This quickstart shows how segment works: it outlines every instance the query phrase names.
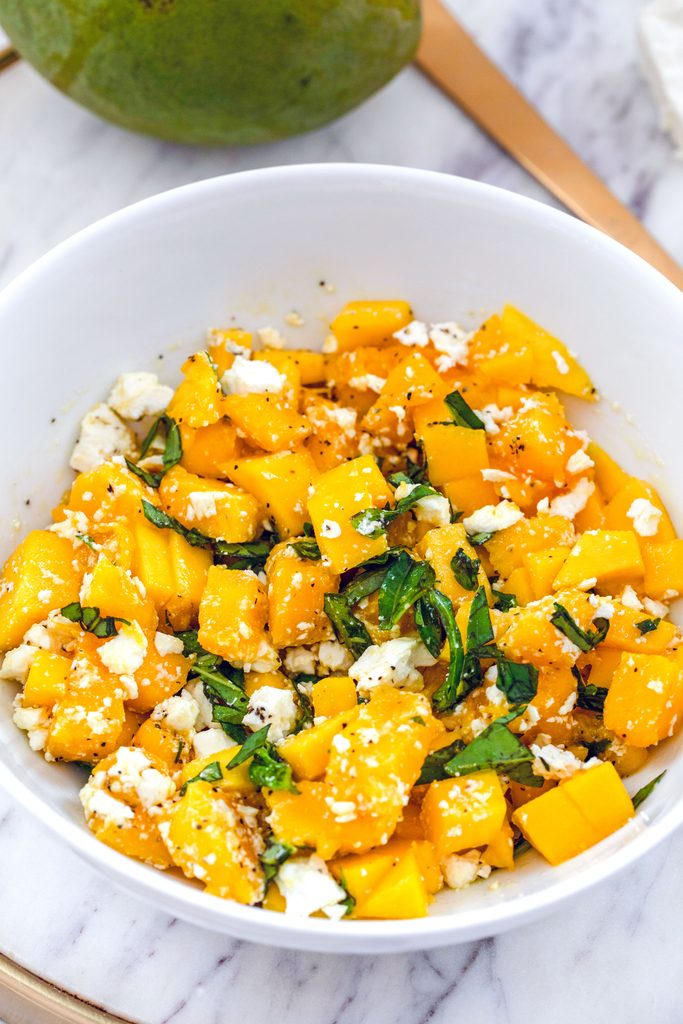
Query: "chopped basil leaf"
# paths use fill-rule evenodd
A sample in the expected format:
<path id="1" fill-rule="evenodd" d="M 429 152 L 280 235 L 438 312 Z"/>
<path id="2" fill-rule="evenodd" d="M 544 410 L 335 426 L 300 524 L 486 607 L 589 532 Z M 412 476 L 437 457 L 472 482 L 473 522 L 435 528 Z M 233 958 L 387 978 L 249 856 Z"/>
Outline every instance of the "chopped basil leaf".
<path id="1" fill-rule="evenodd" d="M 484 430 L 485 426 L 483 422 L 470 407 L 463 397 L 460 392 L 456 390 L 446 396 L 444 400 L 456 424 L 460 426 L 465 427 Z"/>
<path id="2" fill-rule="evenodd" d="M 144 439 L 141 446 L 140 459 L 144 458 L 147 454 L 158 433 L 164 429 L 166 433 L 166 440 L 162 458 L 162 462 L 166 471 L 181 461 L 183 453 L 181 436 L 179 427 L 175 420 L 163 413 L 155 422 Z"/>
<path id="3" fill-rule="evenodd" d="M 601 717 L 604 710 L 604 705 L 608 692 L 608 688 L 599 686 L 585 682 L 578 668 L 574 666 L 571 671 L 577 682 L 577 697 L 576 706 L 584 710 L 590 711 Z"/>
<path id="4" fill-rule="evenodd" d="M 343 872 L 340 873 L 339 883 L 346 893 L 346 899 L 339 901 L 339 905 L 346 907 L 344 916 L 346 917 L 350 915 L 356 906 L 356 900 L 349 891 Z"/>
<path id="5" fill-rule="evenodd" d="M 494 609 L 506 612 L 512 608 L 517 606 L 517 600 L 515 595 L 499 591 L 492 591 L 494 600 Z"/>
<path id="6" fill-rule="evenodd" d="M 214 550 L 217 561 L 232 569 L 251 569 L 255 571 L 261 568 L 265 563 L 272 548 L 271 543 L 267 540 L 260 540 L 249 542 L 230 542 L 210 540 Z"/>
<path id="7" fill-rule="evenodd" d="M 402 617 L 414 603 L 432 589 L 435 579 L 434 569 L 426 562 L 418 562 L 411 558 L 406 551 L 402 551 L 388 568 L 378 593 L 378 621 L 380 630 L 388 630 L 398 623 Z"/>
<path id="8" fill-rule="evenodd" d="M 458 549 L 451 560 L 451 568 L 456 579 L 460 586 L 469 591 L 475 590 L 477 586 L 479 569 L 481 564 L 479 559 L 474 559 L 469 557 L 462 547 Z"/>
<path id="9" fill-rule="evenodd" d="M 317 681 L 319 677 L 312 675 L 302 673 L 294 676 L 291 681 L 296 691 L 299 707 L 299 711 L 295 731 L 297 732 L 309 725 L 313 725 L 314 715 L 314 711 L 311 699 L 307 691 L 307 686 Z"/>
<path id="10" fill-rule="evenodd" d="M 278 871 L 280 866 L 296 852 L 296 847 L 290 844 L 274 839 L 272 836 L 268 841 L 265 849 L 259 858 L 264 874 L 266 884 L 274 878 Z"/>
<path id="11" fill-rule="evenodd" d="M 460 776 L 487 769 L 506 774 L 510 778 L 524 785 L 537 787 L 543 785 L 543 779 L 532 772 L 534 757 L 530 751 L 510 730 L 507 723 L 518 717 L 526 708 L 522 705 L 496 720 L 444 765 L 447 775 Z"/>
<path id="12" fill-rule="evenodd" d="M 198 781 L 211 782 L 216 782 L 223 779 L 223 775 L 220 763 L 217 760 L 209 764 L 195 776 L 184 783 L 179 790 L 182 797 L 190 784 Z"/>
<path id="13" fill-rule="evenodd" d="M 486 592 L 484 588 L 480 587 L 473 598 L 469 614 L 467 629 L 467 650 L 482 648 L 494 639 L 494 633 L 491 621 Z"/>
<path id="14" fill-rule="evenodd" d="M 436 750 L 428 754 L 422 766 L 421 772 L 415 785 L 421 785 L 449 778 L 445 770 L 445 764 L 466 747 L 462 740 L 456 739 L 449 745 Z"/>
<path id="15" fill-rule="evenodd" d="M 597 757 L 602 753 L 610 746 L 611 741 L 608 737 L 600 740 L 582 742 L 586 749 L 586 759 L 587 761 L 595 757 Z"/>
<path id="16" fill-rule="evenodd" d="M 381 536 L 386 530 L 390 523 L 409 510 L 423 498 L 440 494 L 430 484 L 417 484 L 411 492 L 398 500 L 392 509 L 388 504 L 383 508 L 367 508 L 351 516 L 351 525 L 363 536 L 375 539 Z"/>
<path id="17" fill-rule="evenodd" d="M 550 619 L 551 623 L 584 653 L 589 652 L 605 639 L 609 629 L 609 619 L 599 618 L 593 620 L 597 629 L 587 631 L 582 629 L 575 621 L 565 607 L 558 602 L 554 602 L 555 611 Z"/>
<path id="18" fill-rule="evenodd" d="M 152 488 L 158 488 L 160 484 L 163 474 L 150 472 L 139 466 L 126 457 L 125 461 L 128 469 L 148 486 Z"/>
<path id="19" fill-rule="evenodd" d="M 297 554 L 301 558 L 311 560 L 319 560 L 321 556 L 320 548 L 316 540 L 312 538 L 306 538 L 306 539 L 290 543 L 289 545 Z"/>
<path id="20" fill-rule="evenodd" d="M 639 621 L 636 624 L 637 629 L 644 635 L 657 629 L 661 621 L 661 617 L 657 617 Z"/>
<path id="21" fill-rule="evenodd" d="M 377 591 L 380 587 L 388 571 L 388 564 L 359 573 L 348 586 L 344 588 L 343 595 L 349 606 L 353 606 L 364 598 Z"/>
<path id="22" fill-rule="evenodd" d="M 266 744 L 269 725 L 265 725 L 260 729 L 250 734 L 245 740 L 240 749 L 226 766 L 226 770 L 230 770 L 240 765 L 250 758 L 257 750 Z"/>
<path id="23" fill-rule="evenodd" d="M 179 739 L 174 760 L 174 763 L 179 763 L 185 744 L 185 740 Z"/>
<path id="24" fill-rule="evenodd" d="M 79 623 L 84 630 L 101 639 L 105 639 L 116 636 L 117 632 L 116 623 L 130 625 L 130 621 L 116 616 L 101 616 L 98 607 L 84 607 L 78 602 L 73 602 L 61 608 L 61 614 L 71 622 Z"/>
<path id="25" fill-rule="evenodd" d="M 209 659 L 213 659 L 213 664 L 218 664 L 222 659 L 217 655 L 213 655 L 206 651 L 199 643 L 198 638 L 198 634 L 196 630 L 176 631 L 175 635 L 183 644 L 183 655 L 186 657 L 195 656 L 202 659 L 202 664 Z"/>
<path id="26" fill-rule="evenodd" d="M 324 599 L 324 610 L 329 618 L 338 641 L 348 648 L 356 660 L 373 643 L 368 631 L 363 622 L 352 613 L 344 596 L 339 594 L 325 594 Z"/>
<path id="27" fill-rule="evenodd" d="M 437 710 L 445 711 L 455 706 L 465 695 L 462 691 L 462 679 L 465 656 L 461 634 L 455 616 L 453 606 L 449 598 L 438 590 L 434 588 L 428 598 L 435 608 L 439 615 L 449 644 L 450 660 L 446 678 L 434 694 L 432 700 L 434 706 Z"/>
<path id="28" fill-rule="evenodd" d="M 513 858 L 516 858 L 532 849 L 531 843 L 520 834 L 514 841 L 513 846 Z"/>
<path id="29" fill-rule="evenodd" d="M 513 662 L 503 657 L 499 657 L 496 662 L 498 671 L 496 686 L 504 693 L 511 704 L 516 705 L 529 704 L 537 694 L 538 686 L 538 669 L 530 664 L 522 664 Z"/>
<path id="30" fill-rule="evenodd" d="M 279 756 L 274 745 L 267 741 L 264 745 L 258 748 L 255 752 L 248 770 L 250 780 L 257 786 L 277 790 L 283 790 L 295 793 L 299 792 L 293 780 L 291 766 Z"/>
<path id="31" fill-rule="evenodd" d="M 88 535 L 89 534 L 76 533 L 76 538 L 89 547 L 93 550 L 97 550 L 97 545 L 93 538 Z"/>
<path id="32" fill-rule="evenodd" d="M 645 785 L 638 790 L 632 798 L 632 802 L 635 809 L 637 809 L 652 792 L 657 785 L 666 774 L 666 770 L 665 770 Z"/>
<path id="33" fill-rule="evenodd" d="M 427 597 L 423 596 L 416 601 L 414 608 L 415 625 L 423 643 L 433 657 L 438 657 L 443 647 L 445 634 L 440 614 L 434 604 Z"/>
<path id="34" fill-rule="evenodd" d="M 482 545 L 488 542 L 492 538 L 493 534 L 492 532 L 485 532 L 484 531 L 471 535 L 468 538 L 470 544 L 475 545 Z"/>
<path id="35" fill-rule="evenodd" d="M 219 722 L 225 729 L 225 725 L 240 725 L 248 708 L 248 698 L 238 684 L 215 669 L 206 668 L 195 663 L 192 668 L 192 672 L 200 677 L 202 682 L 205 695 L 212 705 L 214 721 Z"/>
<path id="36" fill-rule="evenodd" d="M 142 506 L 145 517 L 159 529 L 170 529 L 182 536 L 191 546 L 206 547 L 212 547 L 214 542 L 207 536 L 194 529 L 189 529 L 185 527 L 178 521 L 146 500 L 142 498 Z"/>

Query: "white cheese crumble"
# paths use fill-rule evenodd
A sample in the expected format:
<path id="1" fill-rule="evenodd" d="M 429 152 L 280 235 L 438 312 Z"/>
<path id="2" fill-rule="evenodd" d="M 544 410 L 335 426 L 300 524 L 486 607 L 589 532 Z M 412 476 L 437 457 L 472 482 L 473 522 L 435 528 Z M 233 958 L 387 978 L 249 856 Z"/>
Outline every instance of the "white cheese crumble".
<path id="1" fill-rule="evenodd" d="M 482 409 L 475 409 L 474 411 L 484 424 L 485 432 L 494 435 L 500 432 L 499 424 L 511 419 L 513 415 L 513 408 L 510 406 L 500 407 L 494 403 L 486 404 Z"/>
<path id="2" fill-rule="evenodd" d="M 569 474 L 575 475 L 586 471 L 595 465 L 594 461 L 583 449 L 579 449 L 571 455 L 566 464 L 566 469 Z"/>
<path id="3" fill-rule="evenodd" d="M 366 373 L 365 375 L 352 377 L 348 382 L 349 387 L 355 390 L 364 391 L 370 390 L 378 394 L 381 392 L 386 383 L 386 379 L 374 374 Z"/>
<path id="4" fill-rule="evenodd" d="M 232 365 L 223 375 L 221 379 L 221 385 L 225 395 L 239 395 L 273 393 L 280 393 L 286 385 L 286 378 L 271 364 L 265 361 L 251 361 L 240 355 L 236 355 Z"/>
<path id="5" fill-rule="evenodd" d="M 47 742 L 49 718 L 48 710 L 43 707 L 24 707 L 20 702 L 21 696 L 16 696 L 13 714 L 13 722 L 20 729 L 27 732 L 30 749 L 37 751 L 42 750 Z"/>
<path id="6" fill-rule="evenodd" d="M 342 532 L 340 524 L 333 520 L 327 519 L 323 519 L 320 530 L 321 537 L 332 539 L 339 537 Z"/>
<path id="7" fill-rule="evenodd" d="M 411 508 L 418 520 L 437 527 L 450 525 L 451 514 L 450 503 L 445 496 L 438 494 L 432 494 L 419 499 Z M 397 502 L 408 496 L 420 485 L 405 482 L 401 482 L 395 490 L 394 497 Z"/>
<path id="8" fill-rule="evenodd" d="M 193 746 L 196 757 L 204 757 L 211 756 L 237 745 L 235 741 L 228 737 L 220 726 L 213 726 L 196 733 L 193 739 Z"/>
<path id="9" fill-rule="evenodd" d="M 200 728 L 208 726 L 213 722 L 213 706 L 206 696 L 204 690 L 201 680 L 197 680 L 193 682 L 188 683 L 179 696 L 190 696 L 196 703 L 199 709 L 195 727 Z"/>
<path id="10" fill-rule="evenodd" d="M 410 690 L 422 690 L 423 680 L 418 668 L 432 666 L 436 661 L 419 639 L 411 637 L 398 637 L 382 644 L 369 646 L 349 669 L 349 676 L 357 682 L 359 693 L 365 694 L 379 685 L 389 685 Z"/>
<path id="11" fill-rule="evenodd" d="M 637 498 L 631 504 L 627 512 L 627 517 L 633 520 L 634 528 L 635 532 L 644 537 L 651 537 L 657 534 L 662 515 L 662 511 L 647 499 L 641 498 Z"/>
<path id="12" fill-rule="evenodd" d="M 164 656 L 183 653 L 184 647 L 182 640 L 178 637 L 173 635 L 157 631 L 154 638 L 155 648 L 160 656 Z"/>
<path id="13" fill-rule="evenodd" d="M 485 468 L 481 470 L 482 480 L 494 483 L 500 483 L 516 479 L 514 475 L 510 472 L 494 468 Z"/>
<path id="14" fill-rule="evenodd" d="M 504 500 L 495 505 L 488 505 L 476 510 L 469 516 L 465 517 L 462 521 L 466 531 L 469 535 L 475 535 L 481 533 L 493 533 L 511 527 L 523 518 L 524 514 L 514 502 Z"/>
<path id="15" fill-rule="evenodd" d="M 665 603 L 646 597 L 643 597 L 642 607 L 654 617 L 664 618 L 668 613 L 669 609 Z"/>
<path id="16" fill-rule="evenodd" d="M 534 757 L 533 769 L 534 773 L 546 779 L 559 780 L 569 778 L 577 772 L 600 764 L 599 759 L 594 757 L 585 762 L 582 761 L 569 751 L 559 746 L 549 743 L 543 744 L 531 743 L 530 750 Z"/>
<path id="17" fill-rule="evenodd" d="M 221 501 L 225 496 L 225 492 L 215 491 L 193 491 L 188 496 L 187 518 L 191 521 L 195 519 L 199 520 L 213 517 L 217 515 L 217 501 Z"/>
<path id="18" fill-rule="evenodd" d="M 89 782 L 80 790 L 79 797 L 88 821 L 95 816 L 100 817 L 105 823 L 120 827 L 125 826 L 127 822 L 134 818 L 134 812 L 131 807 Z"/>
<path id="19" fill-rule="evenodd" d="M 135 437 L 130 430 L 107 404 L 101 403 L 93 407 L 84 417 L 81 423 L 80 434 L 70 458 L 70 467 L 79 472 L 88 472 L 115 456 L 134 456 L 136 449 Z"/>
<path id="20" fill-rule="evenodd" d="M 595 490 L 595 483 L 583 477 L 576 484 L 573 489 L 555 498 L 550 502 L 548 510 L 551 515 L 564 517 L 571 520 L 584 509 L 589 499 Z"/>
<path id="21" fill-rule="evenodd" d="M 306 674 L 313 675 L 316 671 L 316 657 L 314 652 L 304 647 L 291 647 L 286 649 L 284 656 L 284 665 L 287 672 L 291 675 Z"/>
<path id="22" fill-rule="evenodd" d="M 130 372 L 119 375 L 106 403 L 123 419 L 139 420 L 146 416 L 156 416 L 165 411 L 173 396 L 173 388 L 161 384 L 156 374 L 147 372 Z"/>
<path id="23" fill-rule="evenodd" d="M 268 739 L 275 744 L 280 744 L 291 733 L 295 726 L 298 712 L 298 706 L 291 690 L 267 686 L 263 686 L 254 691 L 249 699 L 248 710 L 243 720 L 243 725 L 255 732 L 265 725 L 269 726 Z"/>
<path id="24" fill-rule="evenodd" d="M 155 721 L 162 722 L 171 729 L 178 732 L 190 732 L 194 728 L 200 713 L 199 705 L 192 695 L 185 691 L 166 699 L 155 706 L 150 717 Z"/>
<path id="25" fill-rule="evenodd" d="M 551 355 L 558 371 L 561 375 L 565 375 L 569 373 L 570 367 L 567 361 L 562 354 L 556 350 L 552 350 Z"/>
<path id="26" fill-rule="evenodd" d="M 353 662 L 353 657 L 344 645 L 335 640 L 321 642 L 318 649 L 318 661 L 320 666 L 329 672 L 342 672 L 347 670 Z"/>
<path id="27" fill-rule="evenodd" d="M 24 684 L 30 668 L 37 651 L 37 647 L 24 643 L 16 648 L 9 650 L 4 656 L 0 670 L 0 679 L 15 681 Z"/>
<path id="28" fill-rule="evenodd" d="M 132 675 L 139 669 L 143 662 L 147 652 L 147 638 L 138 623 L 134 621 L 129 624 L 124 623 L 120 625 L 116 636 L 109 640 L 99 647 L 98 652 L 100 659 L 107 669 L 116 675 Z"/>
<path id="29" fill-rule="evenodd" d="M 488 878 L 491 873 L 491 867 L 481 861 L 478 851 L 472 851 L 465 854 L 455 854 L 446 858 L 441 865 L 446 883 L 451 889 L 464 889 L 479 877 Z"/>
<path id="30" fill-rule="evenodd" d="M 458 363 L 462 364 L 467 362 L 469 344 L 472 335 L 455 322 L 446 322 L 429 324 L 419 321 L 413 321 L 392 335 L 402 344 L 408 346 L 422 348 L 431 342 L 435 349 L 444 357 L 441 361 L 437 360 L 439 372 L 444 372 Z"/>
<path id="31" fill-rule="evenodd" d="M 323 859 L 314 854 L 307 858 L 299 857 L 290 858 L 279 869 L 275 878 L 276 884 L 286 903 L 285 913 L 297 917 L 308 917 L 320 910 L 331 919 L 339 919 L 344 916 L 346 908 L 342 905 L 346 898 L 346 891 L 333 879 Z"/>
<path id="32" fill-rule="evenodd" d="M 284 338 L 277 329 L 271 326 L 267 326 L 257 329 L 257 334 L 260 341 L 263 346 L 269 348 L 281 349 L 285 347 L 286 343 Z"/>
<path id="33" fill-rule="evenodd" d="M 632 586 L 626 584 L 620 597 L 621 602 L 624 606 L 636 611 L 642 611 L 644 607 L 639 598 L 636 592 Z"/>

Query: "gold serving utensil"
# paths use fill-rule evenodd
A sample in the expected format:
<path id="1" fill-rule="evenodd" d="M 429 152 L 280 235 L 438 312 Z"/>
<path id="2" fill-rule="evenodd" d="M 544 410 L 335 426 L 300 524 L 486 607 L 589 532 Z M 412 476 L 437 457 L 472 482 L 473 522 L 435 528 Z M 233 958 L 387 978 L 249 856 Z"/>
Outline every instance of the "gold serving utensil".
<path id="1" fill-rule="evenodd" d="M 6 48 L 0 49 L 0 72 L 4 70 L 20 59 L 19 54 L 11 46 Z"/>
<path id="2" fill-rule="evenodd" d="M 467 113 L 489 135 L 577 216 L 620 242 L 647 261 L 683 290 L 683 269 L 655 240 L 626 206 L 621 203 L 591 169 L 587 166 L 485 54 L 440 0 L 422 0 L 423 18 L 423 33 L 416 60 L 421 70 Z"/>

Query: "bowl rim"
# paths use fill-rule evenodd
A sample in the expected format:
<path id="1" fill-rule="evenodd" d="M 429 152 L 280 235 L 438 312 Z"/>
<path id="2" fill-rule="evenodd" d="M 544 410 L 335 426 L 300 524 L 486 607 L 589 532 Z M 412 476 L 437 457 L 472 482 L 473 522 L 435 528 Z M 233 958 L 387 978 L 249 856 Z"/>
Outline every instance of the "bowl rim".
<path id="1" fill-rule="evenodd" d="M 352 952 L 427 948 L 494 934 L 535 918 L 624 870 L 669 837 L 683 822 L 683 798 L 618 850 L 566 878 L 559 878 L 545 889 L 487 907 L 406 920 L 338 922 L 312 918 L 300 919 L 218 898 L 107 847 L 80 824 L 65 817 L 6 764 L 0 760 L 0 784 L 12 801 L 27 809 L 78 854 L 116 883 L 154 904 L 155 908 L 220 931 L 278 946 Z M 563 236 L 590 244 L 638 275 L 669 303 L 679 304 L 683 323 L 683 293 L 640 257 L 600 231 L 551 206 L 499 187 L 435 171 L 379 164 L 315 163 L 258 168 L 199 180 L 145 198 L 101 218 L 50 249 L 0 290 L 0 321 L 6 309 L 34 287 L 65 257 L 123 228 L 142 217 L 223 194 L 227 197 L 245 187 L 274 187 L 311 179 L 312 185 L 328 182 L 367 184 L 386 178 L 388 184 L 419 184 L 441 194 L 460 193 L 460 197 L 502 205 Z M 647 814 L 640 811 L 632 821 L 647 821 Z"/>

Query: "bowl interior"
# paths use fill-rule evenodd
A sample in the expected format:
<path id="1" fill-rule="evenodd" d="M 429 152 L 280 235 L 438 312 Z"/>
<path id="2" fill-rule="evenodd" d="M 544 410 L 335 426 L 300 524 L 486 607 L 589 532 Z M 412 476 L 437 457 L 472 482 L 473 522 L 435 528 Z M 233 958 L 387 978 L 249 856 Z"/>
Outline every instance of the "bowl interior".
<path id="1" fill-rule="evenodd" d="M 8 357 L 0 383 L 0 430 L 6 439 L 0 470 L 0 554 L 4 558 L 27 529 L 47 523 L 50 510 L 72 478 L 66 466 L 80 418 L 123 370 L 150 369 L 172 384 L 185 355 L 200 346 L 207 325 L 277 326 L 294 346 L 321 345 L 331 315 L 353 297 L 408 297 L 418 317 L 434 321 L 455 319 L 472 326 L 510 300 L 562 338 L 578 354 L 607 398 L 591 409 L 572 402 L 571 415 L 631 471 L 656 483 L 679 525 L 683 525 L 683 476 L 677 434 L 670 428 L 679 400 L 683 298 L 676 290 L 631 254 L 564 215 L 499 190 L 428 173 L 381 168 L 329 166 L 281 169 L 217 179 L 163 195 L 99 223 L 43 259 L 0 297 L 0 332 Z M 668 832 L 681 819 L 683 760 L 675 758 L 681 740 L 668 741 L 629 787 L 632 791 L 666 765 L 670 771 L 635 822 L 595 849 L 556 870 L 531 855 L 514 874 L 498 873 L 496 887 L 481 883 L 462 893 L 443 893 L 427 921 L 353 925 L 311 921 L 295 927 L 278 916 L 206 897 L 190 884 L 132 863 L 99 845 L 85 829 L 77 794 L 83 776 L 71 767 L 46 765 L 10 722 L 14 687 L 0 683 L 0 781 L 89 858 L 141 893 L 188 917 L 236 934 L 310 948 L 368 949 L 427 945 L 492 933 L 613 871 Z M 304 315 L 304 327 L 287 328 L 283 317 L 293 309 Z"/>

